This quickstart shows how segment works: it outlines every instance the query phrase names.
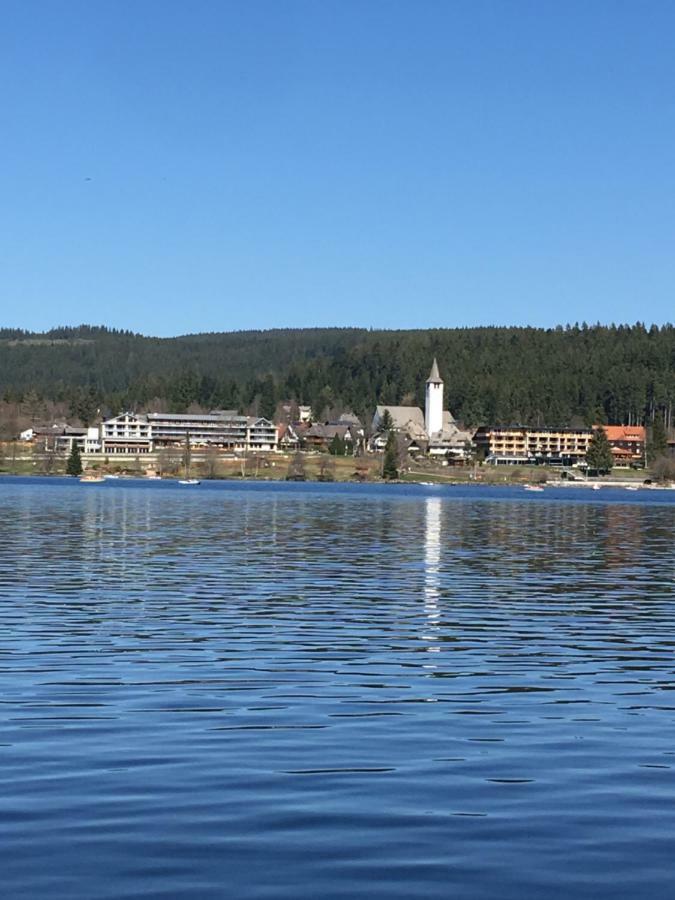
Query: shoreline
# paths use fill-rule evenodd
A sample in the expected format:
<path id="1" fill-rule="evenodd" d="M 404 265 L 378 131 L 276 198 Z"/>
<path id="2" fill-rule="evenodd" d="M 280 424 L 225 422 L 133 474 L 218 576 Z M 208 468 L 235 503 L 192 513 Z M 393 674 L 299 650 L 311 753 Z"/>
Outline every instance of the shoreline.
<path id="1" fill-rule="evenodd" d="M 530 490 L 534 487 L 545 490 L 564 488 L 593 490 L 610 489 L 637 491 L 675 491 L 675 482 L 651 483 L 646 485 L 643 481 L 624 479 L 611 480 L 587 479 L 576 481 L 564 479 L 552 479 L 545 482 L 473 480 L 452 480 L 448 478 L 436 481 L 409 479 L 386 480 L 328 479 L 307 478 L 303 480 L 257 476 L 227 476 L 215 478 L 200 477 L 198 482 L 250 485 L 254 484 L 349 485 L 365 487 L 382 486 L 414 486 L 440 488 L 470 487 Z M 180 476 L 164 476 L 157 478 L 140 475 L 114 473 L 111 478 L 104 476 L 101 482 L 89 482 L 101 484 L 108 482 L 140 482 L 178 484 L 182 481 Z M 0 473 L 0 479 L 25 479 L 36 480 L 54 479 L 80 482 L 81 476 L 70 476 L 65 474 L 32 472 L 28 473 Z"/>

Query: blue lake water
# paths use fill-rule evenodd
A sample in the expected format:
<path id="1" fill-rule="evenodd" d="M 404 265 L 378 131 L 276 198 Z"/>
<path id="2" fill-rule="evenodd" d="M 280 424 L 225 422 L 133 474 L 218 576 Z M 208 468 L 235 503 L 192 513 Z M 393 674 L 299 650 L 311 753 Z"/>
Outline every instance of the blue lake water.
<path id="1" fill-rule="evenodd" d="M 164 483 L 120 481 L 88 486 L 64 479 L 3 479 L 0 484 L 0 874 L 3 896 L 14 898 L 405 898 L 673 898 L 675 888 L 675 492 L 559 489 L 529 495 L 520 489 L 204 484 L 197 488 Z"/>

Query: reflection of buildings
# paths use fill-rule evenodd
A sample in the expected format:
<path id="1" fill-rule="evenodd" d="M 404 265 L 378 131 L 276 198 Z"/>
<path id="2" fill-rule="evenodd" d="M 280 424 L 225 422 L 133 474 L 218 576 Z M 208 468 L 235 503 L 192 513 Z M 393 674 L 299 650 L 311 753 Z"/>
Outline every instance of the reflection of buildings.
<path id="1" fill-rule="evenodd" d="M 481 505 L 472 518 L 458 522 L 457 540 L 461 547 L 472 552 L 464 563 L 483 576 L 485 597 L 494 589 L 496 597 L 504 595 L 505 588 L 512 592 L 519 590 L 531 579 L 553 594 L 564 593 L 577 578 L 596 575 L 599 583 L 609 570 L 628 569 L 638 560 L 645 532 L 645 510 L 634 504 L 578 502 L 542 503 L 489 501 Z"/>
<path id="2" fill-rule="evenodd" d="M 435 653 L 440 651 L 438 630 L 440 617 L 439 599 L 440 593 L 441 530 L 441 520 L 442 506 L 440 497 L 430 497 L 425 500 L 424 561 L 424 602 L 427 620 L 427 633 L 423 634 L 424 639 L 430 642 L 427 648 L 428 652 Z"/>

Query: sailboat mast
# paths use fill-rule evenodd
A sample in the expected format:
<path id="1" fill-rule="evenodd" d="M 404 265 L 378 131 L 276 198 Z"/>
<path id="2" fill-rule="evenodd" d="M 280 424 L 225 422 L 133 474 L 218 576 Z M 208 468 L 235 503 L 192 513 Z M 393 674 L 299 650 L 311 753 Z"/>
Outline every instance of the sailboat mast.
<path id="1" fill-rule="evenodd" d="M 186 480 L 190 478 L 191 452 L 190 441 L 190 434 L 189 432 L 186 433 L 185 452 L 184 458 L 185 468 L 185 476 Z"/>

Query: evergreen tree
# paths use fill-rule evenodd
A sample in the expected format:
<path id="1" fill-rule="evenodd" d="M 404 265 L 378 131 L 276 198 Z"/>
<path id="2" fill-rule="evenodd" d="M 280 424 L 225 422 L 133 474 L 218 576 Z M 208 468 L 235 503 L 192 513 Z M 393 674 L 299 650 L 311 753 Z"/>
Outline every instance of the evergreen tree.
<path id="1" fill-rule="evenodd" d="M 71 451 L 66 464 L 66 474 L 72 476 L 80 476 L 83 472 L 80 452 L 76 442 L 73 441 Z"/>
<path id="2" fill-rule="evenodd" d="M 336 433 L 331 441 L 328 449 L 330 454 L 336 456 L 345 456 L 345 442 L 340 438 L 339 434 Z"/>
<path id="3" fill-rule="evenodd" d="M 613 459 L 612 450 L 604 428 L 597 427 L 589 443 L 586 459 L 589 468 L 601 472 L 609 472 L 613 466 Z"/>
<path id="4" fill-rule="evenodd" d="M 353 408 L 366 422 L 376 404 L 423 405 L 424 381 L 433 354 L 448 377 L 448 404 L 454 415 L 468 426 L 509 424 L 518 419 L 525 425 L 553 425 L 572 422 L 638 424 L 652 420 L 653 409 L 663 410 L 666 429 L 672 426 L 671 410 L 675 407 L 675 325 L 648 328 L 639 323 L 628 326 L 575 325 L 551 329 L 495 327 L 397 331 L 370 331 L 363 329 L 300 329 L 192 335 L 165 339 L 145 337 L 120 330 L 90 327 L 58 328 L 40 335 L 14 329 L 0 329 L 0 390 L 5 404 L 21 404 L 30 419 L 43 418 L 34 397 L 49 404 L 71 404 L 70 415 L 87 424 L 95 420 L 99 409 L 115 413 L 126 407 L 145 411 L 148 406 L 180 412 L 197 402 L 203 409 L 236 408 L 243 412 L 256 400 L 258 413 L 269 414 L 274 399 L 314 405 L 314 420 L 324 420 L 323 409 Z M 9 412 L 0 405 L 0 429 Z"/>
<path id="5" fill-rule="evenodd" d="M 389 410 L 385 409 L 380 420 L 379 426 L 378 430 L 382 433 L 388 433 L 392 431 L 394 427 L 393 419 Z"/>
<path id="6" fill-rule="evenodd" d="M 270 421 L 272 421 L 274 416 L 277 400 L 275 384 L 272 376 L 268 375 L 262 383 L 260 393 L 259 414 Z"/>
<path id="7" fill-rule="evenodd" d="M 668 453 L 667 437 L 661 412 L 656 413 L 651 431 L 650 440 L 648 446 L 648 461 L 651 463 L 662 457 L 666 457 Z"/>
<path id="8" fill-rule="evenodd" d="M 385 448 L 383 466 L 383 477 L 388 480 L 395 480 L 399 478 L 398 467 L 396 436 L 394 432 L 390 431 Z"/>
<path id="9" fill-rule="evenodd" d="M 92 387 L 79 389 L 72 395 L 70 402 L 70 411 L 71 415 L 79 419 L 86 428 L 94 421 L 97 414 L 97 402 L 95 393 Z"/>

